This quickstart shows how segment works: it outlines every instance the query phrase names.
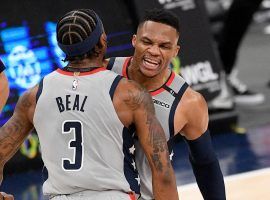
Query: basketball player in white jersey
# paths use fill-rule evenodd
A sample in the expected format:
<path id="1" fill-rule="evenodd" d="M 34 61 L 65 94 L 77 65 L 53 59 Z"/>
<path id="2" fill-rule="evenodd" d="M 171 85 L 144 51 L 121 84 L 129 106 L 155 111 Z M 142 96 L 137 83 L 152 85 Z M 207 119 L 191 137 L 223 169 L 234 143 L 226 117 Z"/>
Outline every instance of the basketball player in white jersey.
<path id="1" fill-rule="evenodd" d="M 146 14 L 139 24 L 136 35 L 133 36 L 132 43 L 135 49 L 133 57 L 124 57 L 110 58 L 107 68 L 113 71 L 139 83 L 149 91 L 152 97 L 154 103 L 156 114 L 165 132 L 170 151 L 170 158 L 173 162 L 173 153 L 172 149 L 175 137 L 180 135 L 184 136 L 184 138 L 189 147 L 190 153 L 189 155 L 194 174 L 204 199 L 226 199 L 223 177 L 219 164 L 212 146 L 210 135 L 208 129 L 208 110 L 207 105 L 202 95 L 190 88 L 182 77 L 172 71 L 169 66 L 171 59 L 177 55 L 180 48 L 178 45 L 179 33 L 179 25 L 178 18 L 170 12 L 165 10 L 153 9 Z M 150 166 L 138 142 L 135 151 L 137 165 L 141 180 L 141 187 L 142 199 L 149 200 L 154 198 L 152 187 Z"/>
<path id="2" fill-rule="evenodd" d="M 5 68 L 5 67 L 1 60 L 0 61 L 0 112 L 1 112 L 6 102 L 9 95 L 9 87 L 7 77 L 6 77 L 4 72 Z"/>
<path id="3" fill-rule="evenodd" d="M 103 67 L 103 60 L 106 49 L 106 38 L 101 21 L 94 11 L 86 9 L 80 9 L 69 12 L 60 19 L 57 25 L 57 39 L 59 47 L 66 53 L 66 60 L 70 62 L 65 68 L 57 70 L 45 76 L 39 84 L 25 93 L 19 100 L 13 115 L 9 121 L 0 129 L 0 173 L 2 181 L 3 165 L 18 149 L 30 131 L 35 128 L 39 137 L 43 161 L 48 171 L 48 178 L 43 185 L 43 193 L 53 200 L 79 199 L 98 200 L 134 200 L 139 193 L 140 179 L 137 172 L 134 153 L 135 149 L 133 141 L 135 130 L 151 168 L 153 180 L 153 191 L 155 199 L 162 200 L 176 200 L 178 197 L 175 179 L 169 157 L 165 135 L 161 126 L 155 116 L 154 109 L 150 95 L 136 83 L 128 80 Z"/>

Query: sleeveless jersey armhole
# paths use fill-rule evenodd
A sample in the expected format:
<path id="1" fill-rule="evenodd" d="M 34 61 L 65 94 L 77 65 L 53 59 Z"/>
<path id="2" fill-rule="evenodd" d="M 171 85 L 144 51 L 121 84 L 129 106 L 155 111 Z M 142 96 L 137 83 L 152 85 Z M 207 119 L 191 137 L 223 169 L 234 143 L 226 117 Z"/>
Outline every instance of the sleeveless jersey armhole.
<path id="1" fill-rule="evenodd" d="M 114 80 L 111 86 L 109 93 L 112 101 L 113 101 L 113 99 L 116 88 L 120 81 L 123 77 L 119 75 L 117 75 L 117 76 Z"/>
<path id="2" fill-rule="evenodd" d="M 43 79 L 45 78 L 42 78 L 39 84 L 38 89 L 36 96 L 36 103 L 37 103 L 40 96 L 42 92 L 43 88 Z"/>

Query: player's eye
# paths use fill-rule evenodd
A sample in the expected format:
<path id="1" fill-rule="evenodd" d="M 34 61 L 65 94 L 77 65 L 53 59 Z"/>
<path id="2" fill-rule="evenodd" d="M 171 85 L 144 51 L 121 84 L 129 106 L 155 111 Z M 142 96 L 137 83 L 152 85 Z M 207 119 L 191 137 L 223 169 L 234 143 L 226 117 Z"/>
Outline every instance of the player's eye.
<path id="1" fill-rule="evenodd" d="M 146 40 L 142 40 L 143 44 L 148 45 L 152 44 L 151 43 L 150 41 Z"/>
<path id="2" fill-rule="evenodd" d="M 165 45 L 160 45 L 160 48 L 165 49 L 167 50 L 168 48 L 168 50 L 171 49 L 171 46 Z"/>

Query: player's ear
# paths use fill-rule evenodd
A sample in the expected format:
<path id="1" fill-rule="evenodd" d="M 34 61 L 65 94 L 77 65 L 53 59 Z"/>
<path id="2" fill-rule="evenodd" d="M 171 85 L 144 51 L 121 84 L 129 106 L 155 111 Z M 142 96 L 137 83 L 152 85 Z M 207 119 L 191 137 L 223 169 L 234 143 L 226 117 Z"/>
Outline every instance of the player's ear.
<path id="1" fill-rule="evenodd" d="M 175 49 L 174 56 L 175 58 L 177 56 L 180 50 L 180 45 L 177 45 Z"/>
<path id="2" fill-rule="evenodd" d="M 134 34 L 132 38 L 132 46 L 135 47 L 136 41 L 136 35 Z"/>
<path id="3" fill-rule="evenodd" d="M 101 46 L 106 46 L 107 48 L 107 36 L 105 32 L 104 31 L 100 37 L 100 43 L 103 45 Z"/>

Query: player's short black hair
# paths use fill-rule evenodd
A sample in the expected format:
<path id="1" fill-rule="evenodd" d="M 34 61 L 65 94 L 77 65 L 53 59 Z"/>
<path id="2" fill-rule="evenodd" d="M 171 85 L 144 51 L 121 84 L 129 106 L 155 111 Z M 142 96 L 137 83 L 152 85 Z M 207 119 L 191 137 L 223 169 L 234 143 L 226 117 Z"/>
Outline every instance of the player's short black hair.
<path id="1" fill-rule="evenodd" d="M 64 45 L 71 45 L 82 42 L 83 41 L 91 35 L 97 24 L 97 19 L 96 15 L 94 11 L 89 9 L 77 9 L 71 11 L 67 13 L 58 21 L 56 30 L 58 43 L 60 43 Z M 65 61 L 67 61 L 80 60 L 93 55 L 96 53 L 93 49 L 86 53 L 82 55 L 74 56 L 70 56 L 66 55 Z M 98 41 L 98 46 L 101 47 L 101 45 Z"/>
<path id="2" fill-rule="evenodd" d="M 170 26 L 174 28 L 175 28 L 179 35 L 180 31 L 180 25 L 178 17 L 173 13 L 169 11 L 164 9 L 160 9 L 154 8 L 155 9 L 146 10 L 145 13 L 144 17 L 141 19 L 139 23 L 139 28 L 144 22 L 149 21 L 151 21 L 165 24 Z"/>

